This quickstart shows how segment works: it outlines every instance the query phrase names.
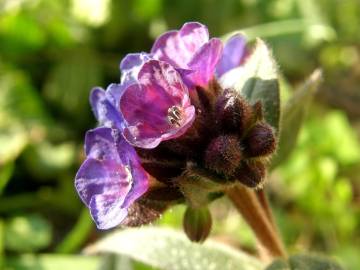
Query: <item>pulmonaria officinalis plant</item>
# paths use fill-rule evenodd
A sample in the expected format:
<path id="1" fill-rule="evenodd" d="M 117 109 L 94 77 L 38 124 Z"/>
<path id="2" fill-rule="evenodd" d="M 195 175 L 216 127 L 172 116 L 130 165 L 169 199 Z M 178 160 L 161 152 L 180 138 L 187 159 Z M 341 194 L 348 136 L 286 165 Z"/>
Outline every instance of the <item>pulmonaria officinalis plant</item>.
<path id="1" fill-rule="evenodd" d="M 96 87 L 91 91 L 90 102 L 100 126 L 87 132 L 85 140 L 86 159 L 76 175 L 75 186 L 82 200 L 88 208 L 98 228 L 107 229 L 120 225 L 135 226 L 153 221 L 168 207 L 177 203 L 187 203 L 188 209 L 184 218 L 184 230 L 192 241 L 204 241 L 211 229 L 211 217 L 207 208 L 208 204 L 234 186 L 245 186 L 249 188 L 262 188 L 266 174 L 266 167 L 277 145 L 279 114 L 279 102 L 278 83 L 274 74 L 276 67 L 265 44 L 259 40 L 253 49 L 246 45 L 245 37 L 239 34 L 234 35 L 224 42 L 217 38 L 209 38 L 208 29 L 200 23 L 193 22 L 184 24 L 180 30 L 167 32 L 156 40 L 150 52 L 128 54 L 120 63 L 121 79 L 120 84 L 112 84 L 105 90 Z"/>

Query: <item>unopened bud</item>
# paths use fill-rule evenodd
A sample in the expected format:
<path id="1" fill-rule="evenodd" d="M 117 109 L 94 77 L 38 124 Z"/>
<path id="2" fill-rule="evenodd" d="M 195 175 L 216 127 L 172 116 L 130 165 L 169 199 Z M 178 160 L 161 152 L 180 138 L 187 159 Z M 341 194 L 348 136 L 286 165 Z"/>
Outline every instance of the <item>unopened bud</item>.
<path id="1" fill-rule="evenodd" d="M 246 100 L 241 97 L 235 90 L 225 89 L 224 91 L 218 98 L 215 105 L 215 113 L 216 121 L 225 131 L 236 132 L 241 136 L 247 128 L 251 123 L 253 116 L 253 111 L 252 107 L 248 104 Z"/>
<path id="2" fill-rule="evenodd" d="M 205 155 L 205 166 L 210 169 L 219 173 L 222 173 L 226 175 L 232 174 L 239 165 L 242 159 L 242 153 L 241 148 L 238 137 L 234 135 L 223 135 L 215 138 L 211 141 L 206 150 Z"/>
<path id="3" fill-rule="evenodd" d="M 189 239 L 194 242 L 201 242 L 205 241 L 209 234 L 210 234 L 212 223 L 211 213 L 207 207 L 195 208 L 187 207 L 184 216 L 183 223 L 183 227 L 186 234 Z"/>
<path id="4" fill-rule="evenodd" d="M 147 191 L 143 196 L 146 199 L 155 201 L 168 202 L 183 200 L 185 198 L 184 197 L 181 191 L 177 188 L 176 187 L 164 186 L 165 187 L 161 187 L 153 188 Z"/>
<path id="5" fill-rule="evenodd" d="M 259 186 L 263 181 L 265 179 L 266 171 L 265 165 L 260 161 L 245 161 L 247 162 L 242 162 L 242 164 L 236 171 L 234 175 L 236 179 L 236 180 L 249 187 L 253 188 Z"/>
<path id="6" fill-rule="evenodd" d="M 271 154 L 275 151 L 276 147 L 276 139 L 272 127 L 268 124 L 264 122 L 256 123 L 255 126 L 249 131 L 244 140 L 243 143 L 247 157 L 255 157 L 266 156 Z"/>

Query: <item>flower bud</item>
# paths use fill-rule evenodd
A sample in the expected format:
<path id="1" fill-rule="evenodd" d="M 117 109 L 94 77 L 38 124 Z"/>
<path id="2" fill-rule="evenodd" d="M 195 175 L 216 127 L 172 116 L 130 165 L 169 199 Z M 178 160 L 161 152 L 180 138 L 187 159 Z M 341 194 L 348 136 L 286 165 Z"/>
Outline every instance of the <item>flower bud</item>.
<path id="1" fill-rule="evenodd" d="M 244 150 L 248 158 L 249 157 L 256 157 L 270 155 L 275 151 L 276 147 L 276 139 L 272 127 L 268 124 L 264 122 L 256 123 L 255 126 L 249 131 L 244 140 Z"/>
<path id="2" fill-rule="evenodd" d="M 225 131 L 236 132 L 241 136 L 247 128 L 251 123 L 253 116 L 253 110 L 251 106 L 234 90 L 229 89 L 225 89 L 224 91 L 218 98 L 215 105 L 215 113 L 216 121 Z"/>
<path id="3" fill-rule="evenodd" d="M 180 190 L 176 187 L 164 186 L 165 187 L 160 187 L 151 189 L 145 193 L 144 198 L 149 200 L 167 202 L 171 203 L 170 202 L 182 200 L 184 199 L 184 197 Z"/>
<path id="4" fill-rule="evenodd" d="M 205 166 L 210 169 L 219 173 L 222 173 L 226 175 L 232 174 L 239 165 L 243 157 L 241 148 L 238 137 L 234 135 L 222 135 L 213 139 L 208 146 L 205 153 Z"/>
<path id="5" fill-rule="evenodd" d="M 205 241 L 209 234 L 210 234 L 212 223 L 211 213 L 207 207 L 195 208 L 187 207 L 184 215 L 183 224 L 183 228 L 186 234 L 191 241 L 196 242 L 201 242 Z"/>
<path id="6" fill-rule="evenodd" d="M 259 186 L 263 181 L 265 179 L 266 171 L 265 165 L 260 161 L 245 161 L 247 162 L 242 162 L 241 166 L 237 169 L 234 175 L 234 178 L 238 181 L 247 186 L 253 188 Z"/>
<path id="7" fill-rule="evenodd" d="M 162 160 L 148 159 L 143 158 L 142 161 L 142 165 L 143 167 L 148 173 L 159 181 L 167 185 L 171 184 L 172 179 L 182 174 L 183 170 L 182 171 L 182 166 L 186 166 L 181 162 L 174 162 Z"/>

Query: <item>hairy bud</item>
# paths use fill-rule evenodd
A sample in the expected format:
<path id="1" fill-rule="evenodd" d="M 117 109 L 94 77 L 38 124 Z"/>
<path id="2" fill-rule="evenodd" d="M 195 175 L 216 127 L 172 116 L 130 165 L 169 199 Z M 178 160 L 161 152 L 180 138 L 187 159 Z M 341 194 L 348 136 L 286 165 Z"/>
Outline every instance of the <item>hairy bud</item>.
<path id="1" fill-rule="evenodd" d="M 251 123 L 253 116 L 253 110 L 251 106 L 235 91 L 230 89 L 226 89 L 218 98 L 215 105 L 215 113 L 216 121 L 225 131 L 236 132 L 241 136 L 247 128 Z"/>
<path id="2" fill-rule="evenodd" d="M 222 135 L 213 139 L 208 146 L 205 153 L 205 166 L 210 169 L 219 173 L 222 173 L 226 175 L 232 174 L 239 165 L 243 157 L 241 148 L 238 137 L 234 135 Z"/>
<path id="3" fill-rule="evenodd" d="M 187 207 L 184 215 L 183 224 L 183 228 L 186 234 L 191 241 L 196 242 L 201 242 L 205 241 L 209 234 L 210 234 L 212 223 L 211 213 L 207 207 L 199 208 L 195 208 Z"/>
<path id="4" fill-rule="evenodd" d="M 248 133 L 244 139 L 244 146 L 247 157 L 255 157 L 266 156 L 271 154 L 275 151 L 276 147 L 276 139 L 272 127 L 268 124 L 264 122 L 261 122 L 254 125 L 254 126 Z"/>
<path id="5" fill-rule="evenodd" d="M 174 187 L 166 186 L 162 186 L 164 187 L 160 187 L 151 189 L 145 193 L 144 198 L 149 200 L 167 202 L 172 203 L 170 202 L 177 201 L 185 199 L 182 193 L 178 188 Z"/>
<path id="6" fill-rule="evenodd" d="M 259 186 L 263 181 L 264 178 L 265 180 L 266 170 L 265 165 L 260 161 L 245 161 L 247 162 L 242 162 L 241 166 L 237 169 L 234 175 L 235 179 L 245 185 L 252 188 Z"/>

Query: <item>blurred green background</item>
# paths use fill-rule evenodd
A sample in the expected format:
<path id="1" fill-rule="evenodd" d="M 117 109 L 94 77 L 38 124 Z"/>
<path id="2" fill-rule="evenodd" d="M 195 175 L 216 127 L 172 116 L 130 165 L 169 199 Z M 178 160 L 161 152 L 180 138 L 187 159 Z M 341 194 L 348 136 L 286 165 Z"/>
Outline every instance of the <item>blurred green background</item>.
<path id="1" fill-rule="evenodd" d="M 264 38 L 273 50 L 283 75 L 282 88 L 284 98 L 308 75 L 318 66 L 324 70 L 324 81 L 310 110 L 296 148 L 289 159 L 271 173 L 266 187 L 283 237 L 290 252 L 307 251 L 323 253 L 333 256 L 349 269 L 360 269 L 360 147 L 359 143 L 360 125 L 360 2 L 356 0 L 177 0 L 0 0 L 0 269 L 39 269 L 43 270 L 64 269 L 149 269 L 148 267 L 124 258 L 88 257 L 78 255 L 83 247 L 106 234 L 97 230 L 75 192 L 73 182 L 74 176 L 83 158 L 83 138 L 86 130 L 97 125 L 88 104 L 88 95 L 91 88 L 97 85 L 105 87 L 110 83 L 119 81 L 119 62 L 126 53 L 149 50 L 156 36 L 169 29 L 178 29 L 185 21 L 198 21 L 207 25 L 212 36 L 222 36 L 232 31 L 244 29 L 250 38 L 257 36 Z M 255 249 L 255 238 L 227 200 L 221 199 L 213 203 L 214 227 L 212 237 L 253 253 Z M 158 223 L 159 226 L 180 227 L 184 208 L 179 206 L 167 212 Z"/>

